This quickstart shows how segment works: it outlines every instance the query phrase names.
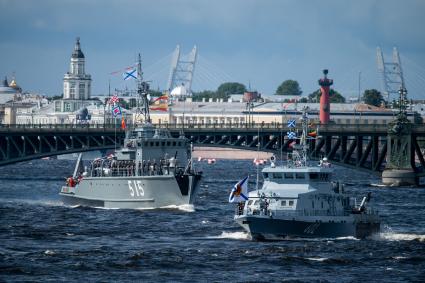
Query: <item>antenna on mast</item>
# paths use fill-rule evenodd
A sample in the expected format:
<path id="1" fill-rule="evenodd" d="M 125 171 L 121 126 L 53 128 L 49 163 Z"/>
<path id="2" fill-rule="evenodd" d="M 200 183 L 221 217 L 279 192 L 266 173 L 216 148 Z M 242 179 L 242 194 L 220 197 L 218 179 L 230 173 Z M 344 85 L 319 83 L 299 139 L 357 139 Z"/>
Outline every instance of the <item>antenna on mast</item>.
<path id="1" fill-rule="evenodd" d="M 142 107 L 141 111 L 144 117 L 144 123 L 151 123 L 149 108 L 148 94 L 149 90 L 149 85 L 148 83 L 143 81 L 143 75 L 141 65 L 141 56 L 139 52 L 138 56 L 137 69 L 137 90 L 138 96 L 141 102 L 141 107 Z"/>

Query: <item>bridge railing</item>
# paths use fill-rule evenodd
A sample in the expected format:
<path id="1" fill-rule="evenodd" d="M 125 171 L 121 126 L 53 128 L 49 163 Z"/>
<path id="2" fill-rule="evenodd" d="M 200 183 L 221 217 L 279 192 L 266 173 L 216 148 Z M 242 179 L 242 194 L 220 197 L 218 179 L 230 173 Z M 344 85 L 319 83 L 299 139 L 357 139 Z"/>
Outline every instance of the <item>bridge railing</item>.
<path id="1" fill-rule="evenodd" d="M 227 129 L 248 130 L 281 130 L 285 132 L 290 130 L 285 123 L 276 122 L 276 123 L 203 123 L 158 123 L 153 125 L 159 128 L 164 128 L 172 130 L 193 130 L 197 129 L 202 130 Z M 0 131 L 6 132 L 28 130 L 35 129 L 44 131 L 67 130 L 78 130 L 109 131 L 113 130 L 122 131 L 121 123 L 117 124 L 9 124 L 0 124 Z M 325 125 L 312 125 L 311 130 L 319 129 L 319 132 L 344 132 L 365 133 L 363 132 L 381 133 L 385 132 L 389 129 L 387 124 L 329 124 Z M 415 124 L 413 127 L 414 132 L 418 132 L 425 133 L 425 124 Z M 128 128 L 132 128 L 136 125 L 127 122 L 126 127 Z"/>

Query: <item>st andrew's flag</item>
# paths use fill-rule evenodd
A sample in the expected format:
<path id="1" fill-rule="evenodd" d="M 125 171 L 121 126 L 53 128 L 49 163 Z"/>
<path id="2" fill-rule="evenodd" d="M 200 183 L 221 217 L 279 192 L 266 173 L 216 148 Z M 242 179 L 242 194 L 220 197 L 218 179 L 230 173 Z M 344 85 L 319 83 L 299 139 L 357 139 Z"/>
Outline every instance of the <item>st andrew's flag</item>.
<path id="1" fill-rule="evenodd" d="M 240 202 L 248 200 L 248 183 L 249 175 L 242 180 L 235 184 L 230 194 L 229 198 L 229 202 L 231 203 L 236 202 Z"/>
<path id="2" fill-rule="evenodd" d="M 133 79 L 137 79 L 137 69 L 133 68 L 135 69 L 130 69 L 126 70 L 123 74 L 123 79 L 126 80 Z"/>

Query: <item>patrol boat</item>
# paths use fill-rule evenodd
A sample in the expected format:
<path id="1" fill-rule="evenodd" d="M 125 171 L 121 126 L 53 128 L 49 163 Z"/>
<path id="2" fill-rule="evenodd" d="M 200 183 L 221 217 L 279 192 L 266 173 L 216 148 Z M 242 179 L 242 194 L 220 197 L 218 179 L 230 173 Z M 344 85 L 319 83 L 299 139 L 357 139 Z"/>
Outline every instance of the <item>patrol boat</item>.
<path id="1" fill-rule="evenodd" d="M 182 135 L 177 138 L 172 137 L 168 130 L 156 128 L 152 125 L 149 113 L 149 106 L 147 97 L 150 86 L 142 80 L 141 61 L 139 54 L 137 85 L 140 108 L 138 110 L 143 119 L 143 123 L 126 132 L 123 146 L 107 157 L 95 159 L 88 167 L 84 165 L 80 154 L 72 177 L 68 178 L 67 185 L 62 187 L 60 194 L 66 204 L 96 207 L 141 209 L 148 208 L 161 208 L 189 204 L 193 203 L 198 185 L 202 172 L 198 172 L 193 168 L 190 142 Z"/>
<path id="2" fill-rule="evenodd" d="M 258 174 L 257 178 L 257 189 L 248 193 L 245 201 L 239 203 L 234 217 L 235 221 L 247 231 L 253 240 L 279 240 L 294 237 L 319 237 L 332 238 L 352 236 L 358 238 L 364 238 L 380 231 L 380 219 L 376 211 L 368 205 L 371 196 L 369 192 L 359 204 L 355 198 L 349 197 L 344 191 L 344 186 L 337 182 L 331 182 L 333 169 L 327 159 L 323 158 L 318 165 L 308 161 L 306 140 L 308 135 L 308 121 L 305 108 L 302 117 L 302 134 L 299 145 L 294 146 L 294 150 L 288 156 L 287 164 L 283 166 L 276 166 L 276 157 L 271 157 L 271 165 L 261 170 L 264 181 L 262 188 L 258 190 Z M 243 186 L 238 183 L 233 191 L 240 193 Z"/>

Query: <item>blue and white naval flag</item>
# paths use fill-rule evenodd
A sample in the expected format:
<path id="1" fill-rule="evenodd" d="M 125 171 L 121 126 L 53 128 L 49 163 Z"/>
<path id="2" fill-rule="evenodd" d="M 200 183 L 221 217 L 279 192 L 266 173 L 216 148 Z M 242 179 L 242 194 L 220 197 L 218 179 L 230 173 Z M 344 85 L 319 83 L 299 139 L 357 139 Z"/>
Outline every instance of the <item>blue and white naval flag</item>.
<path id="1" fill-rule="evenodd" d="M 287 127 L 290 128 L 295 128 L 296 126 L 296 121 L 292 119 L 293 120 L 288 120 L 287 123 Z"/>
<path id="2" fill-rule="evenodd" d="M 133 79 L 137 79 L 137 69 L 134 68 L 126 70 L 123 74 L 123 79 L 126 80 Z"/>
<path id="3" fill-rule="evenodd" d="M 242 180 L 235 184 L 234 187 L 233 187 L 229 197 L 229 202 L 231 203 L 235 202 L 239 202 L 248 200 L 248 183 L 249 175 Z"/>
<path id="4" fill-rule="evenodd" d="M 121 110 L 119 105 L 114 105 L 112 108 L 112 113 L 114 117 L 121 116 L 122 114 Z"/>

